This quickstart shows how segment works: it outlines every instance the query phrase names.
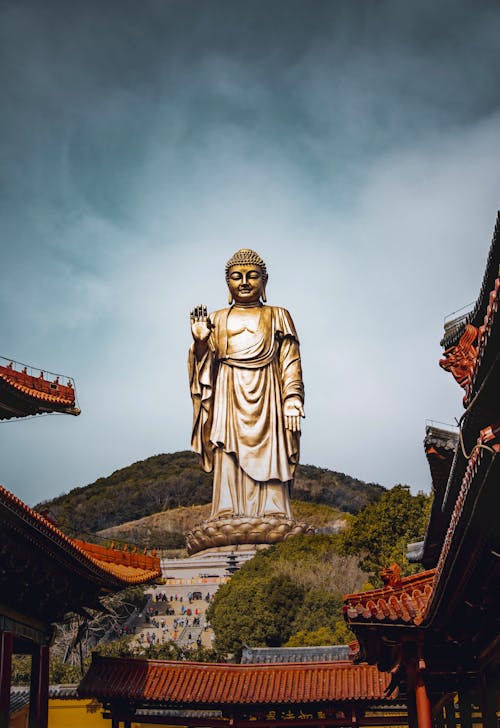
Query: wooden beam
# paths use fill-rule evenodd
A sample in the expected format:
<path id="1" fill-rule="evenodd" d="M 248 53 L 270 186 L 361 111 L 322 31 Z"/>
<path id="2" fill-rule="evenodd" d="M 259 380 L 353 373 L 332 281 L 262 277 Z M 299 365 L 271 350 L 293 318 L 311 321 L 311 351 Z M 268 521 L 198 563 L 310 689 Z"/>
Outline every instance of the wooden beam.
<path id="1" fill-rule="evenodd" d="M 406 713 L 403 712 L 399 715 L 363 716 L 351 723 L 351 718 L 277 721 L 261 720 L 247 721 L 237 720 L 237 728 L 272 728 L 315 728 L 319 725 L 335 728 L 339 728 L 351 725 L 361 728 L 365 726 L 404 726 L 407 722 Z M 126 715 L 121 714 L 120 719 L 113 717 L 112 713 L 104 713 L 103 718 L 112 719 L 112 728 L 114 719 L 118 728 L 120 721 L 157 725 L 200 727 L 213 728 L 230 728 L 231 724 L 229 719 L 204 717 L 157 715 L 143 715 L 140 711 Z"/>
<path id="2" fill-rule="evenodd" d="M 19 639 L 24 640 L 28 643 L 32 643 L 45 644 L 51 638 L 52 630 L 47 624 L 26 615 L 23 615 L 11 609 L 0 603 L 0 631 L 11 632 L 15 639 Z M 16 655 L 18 646 L 16 643 Z"/>
<path id="3" fill-rule="evenodd" d="M 9 406 L 4 402 L 3 401 L 0 405 L 0 412 L 3 410 L 11 414 L 12 416 L 17 417 L 21 417 L 26 416 L 24 412 L 20 409 Z"/>

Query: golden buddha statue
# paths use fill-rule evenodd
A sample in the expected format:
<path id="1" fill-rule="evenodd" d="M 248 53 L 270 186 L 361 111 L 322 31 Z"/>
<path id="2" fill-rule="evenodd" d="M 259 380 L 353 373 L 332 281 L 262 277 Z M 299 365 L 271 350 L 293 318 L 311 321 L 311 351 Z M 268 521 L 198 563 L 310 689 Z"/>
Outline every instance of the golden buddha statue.
<path id="1" fill-rule="evenodd" d="M 200 305 L 192 309 L 190 318 L 193 341 L 188 360 L 190 384 L 194 412 L 192 438 L 192 448 L 200 457 L 204 471 L 213 472 L 213 495 L 210 519 L 188 533 L 188 550 L 192 553 L 210 546 L 275 542 L 295 533 L 312 530 L 293 520 L 290 502 L 290 492 L 299 455 L 300 420 L 304 415 L 304 395 L 298 338 L 290 315 L 285 308 L 265 305 L 268 275 L 264 261 L 253 250 L 241 249 L 227 262 L 225 271 L 230 306 L 208 315 L 206 306 Z"/>

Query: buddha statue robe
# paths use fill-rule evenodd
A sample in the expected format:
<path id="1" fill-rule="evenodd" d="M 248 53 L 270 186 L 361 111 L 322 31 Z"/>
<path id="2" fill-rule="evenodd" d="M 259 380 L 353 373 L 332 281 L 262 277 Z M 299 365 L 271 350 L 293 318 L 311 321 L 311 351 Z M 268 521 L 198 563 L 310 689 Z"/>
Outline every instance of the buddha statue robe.
<path id="1" fill-rule="evenodd" d="M 196 359 L 193 345 L 190 350 L 188 363 L 193 410 L 192 448 L 198 453 L 205 471 L 214 473 L 211 519 L 244 516 L 278 516 L 291 519 L 290 490 L 299 456 L 300 433 L 285 429 L 283 402 L 288 397 L 296 394 L 302 401 L 304 396 L 298 338 L 290 314 L 283 308 L 263 305 L 253 308 L 251 322 L 239 325 L 239 316 L 245 316 L 244 310 L 235 307 L 223 309 L 210 314 L 211 330 L 207 351 L 200 360 Z"/>

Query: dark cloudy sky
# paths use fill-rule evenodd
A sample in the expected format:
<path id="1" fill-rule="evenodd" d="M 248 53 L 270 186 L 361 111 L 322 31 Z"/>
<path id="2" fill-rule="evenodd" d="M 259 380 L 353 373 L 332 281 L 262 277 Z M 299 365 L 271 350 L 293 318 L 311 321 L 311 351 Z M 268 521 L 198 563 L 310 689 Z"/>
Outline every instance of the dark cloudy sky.
<path id="1" fill-rule="evenodd" d="M 400 482 L 428 491 L 430 482 L 422 446 L 426 418 L 450 422 L 461 413 L 461 390 L 438 366 L 443 316 L 477 298 L 500 197 L 500 7 L 496 1 L 376 0 L 81 0 L 1 0 L 0 5 L 0 205 L 1 281 L 0 354 L 75 377 L 82 414 L 79 418 L 52 416 L 0 425 L 0 482 L 31 504 L 154 454 L 189 448 L 191 411 L 187 385 L 188 312 L 194 303 L 205 302 L 211 310 L 225 305 L 224 262 L 239 247 L 255 247 L 269 264 L 268 302 L 290 309 L 301 339 L 307 395 L 301 460 L 390 486 Z"/>

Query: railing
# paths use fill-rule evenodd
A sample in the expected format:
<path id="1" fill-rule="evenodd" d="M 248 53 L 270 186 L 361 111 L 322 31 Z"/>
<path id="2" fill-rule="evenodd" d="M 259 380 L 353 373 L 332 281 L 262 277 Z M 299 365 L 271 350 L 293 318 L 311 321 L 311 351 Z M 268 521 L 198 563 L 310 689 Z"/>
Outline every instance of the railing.
<path id="1" fill-rule="evenodd" d="M 168 576 L 158 579 L 156 583 L 167 586 L 195 586 L 223 584 L 230 580 L 230 576 L 225 575 L 215 576 L 207 578 L 199 577 L 174 577 Z"/>
<path id="2" fill-rule="evenodd" d="M 467 304 L 459 309 L 454 311 L 447 315 L 444 319 L 444 329 L 446 335 L 454 329 L 459 327 L 467 318 L 474 308 L 475 302 L 472 302 Z"/>
<path id="3" fill-rule="evenodd" d="M 443 422 L 426 419 L 425 424 L 426 428 L 432 428 L 440 430 L 445 430 L 453 432 L 458 432 L 459 429 L 457 425 Z"/>
<path id="4" fill-rule="evenodd" d="M 0 365 L 14 372 L 32 377 L 35 379 L 45 380 L 46 375 L 53 378 L 53 382 L 75 389 L 74 381 L 71 377 L 53 372 L 45 370 L 10 359 L 0 355 Z"/>

